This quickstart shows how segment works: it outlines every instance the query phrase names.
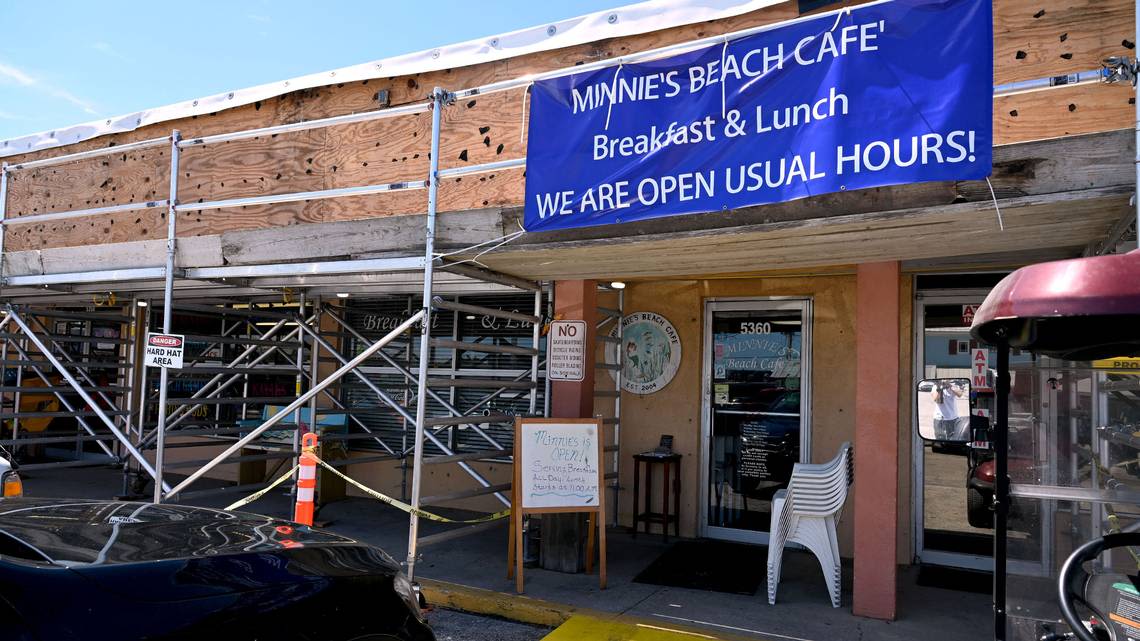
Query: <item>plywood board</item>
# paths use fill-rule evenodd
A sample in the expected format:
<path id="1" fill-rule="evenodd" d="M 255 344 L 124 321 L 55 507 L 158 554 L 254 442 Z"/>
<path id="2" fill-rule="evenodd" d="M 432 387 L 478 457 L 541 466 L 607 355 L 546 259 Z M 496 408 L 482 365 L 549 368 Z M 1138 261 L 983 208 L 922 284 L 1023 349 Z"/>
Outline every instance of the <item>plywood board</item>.
<path id="1" fill-rule="evenodd" d="M 994 137 L 996 145 L 1084 134 L 1124 128 L 1134 124 L 1136 117 L 1134 101 L 1135 93 L 1130 85 L 1082 84 L 1027 91 L 994 97 Z"/>
<path id="2" fill-rule="evenodd" d="M 421 224 L 401 224 L 401 219 L 390 217 L 350 222 L 337 222 L 314 225 L 298 225 L 264 230 L 229 232 L 220 236 L 226 264 L 249 264 L 356 256 L 384 249 L 396 249 L 411 253 L 424 246 L 424 234 Z M 437 221 L 436 247 L 441 251 L 464 247 L 503 236 L 500 210 L 494 209 L 452 214 L 442 214 Z"/>
<path id="3" fill-rule="evenodd" d="M 995 85 L 1062 75 L 1098 68 L 1102 60 L 1110 56 L 1134 55 L 1134 3 L 1130 0 L 994 0 L 994 39 Z"/>

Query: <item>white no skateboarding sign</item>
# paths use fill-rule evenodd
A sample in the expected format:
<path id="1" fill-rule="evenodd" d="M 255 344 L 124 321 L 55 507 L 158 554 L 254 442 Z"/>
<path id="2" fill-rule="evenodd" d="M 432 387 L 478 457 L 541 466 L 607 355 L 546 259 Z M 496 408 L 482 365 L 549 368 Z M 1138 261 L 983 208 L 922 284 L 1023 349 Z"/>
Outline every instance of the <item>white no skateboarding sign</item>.
<path id="1" fill-rule="evenodd" d="M 548 376 L 549 380 L 572 381 L 581 381 L 585 380 L 586 339 L 587 329 L 585 321 L 573 320 L 569 321 L 554 321 L 550 324 L 548 348 Z"/>
<path id="2" fill-rule="evenodd" d="M 183 335 L 148 333 L 144 360 L 145 366 L 154 367 L 179 369 L 183 368 L 184 339 Z"/>

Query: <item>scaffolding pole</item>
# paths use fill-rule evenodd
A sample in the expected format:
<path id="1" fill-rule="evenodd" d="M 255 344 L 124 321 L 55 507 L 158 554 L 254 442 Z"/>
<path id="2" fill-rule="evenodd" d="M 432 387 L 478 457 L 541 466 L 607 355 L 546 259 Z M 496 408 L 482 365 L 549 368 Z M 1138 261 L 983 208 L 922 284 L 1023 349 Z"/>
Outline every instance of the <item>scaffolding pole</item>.
<path id="1" fill-rule="evenodd" d="M 173 285 L 176 256 L 176 233 L 178 174 L 181 136 L 179 130 L 174 130 L 171 137 L 171 153 L 167 215 L 167 236 L 164 292 L 163 333 L 171 334 Z M 162 367 L 160 371 L 155 460 L 155 477 L 153 503 L 161 503 L 163 494 L 163 476 L 166 412 L 166 404 L 169 368 Z"/>
<path id="2" fill-rule="evenodd" d="M 9 166 L 7 162 L 0 163 L 0 288 L 7 284 L 4 278 L 4 242 L 6 233 L 6 210 L 8 186 Z"/>
<path id="3" fill-rule="evenodd" d="M 538 382 L 539 350 L 539 342 L 541 339 L 542 322 L 540 321 L 532 324 L 532 348 L 534 352 L 531 358 L 531 382 L 532 386 L 530 391 L 529 406 L 529 412 L 532 416 L 536 414 L 537 406 Z M 534 294 L 534 315 L 537 319 L 542 317 L 542 291 L 540 287 Z"/>
<path id="4" fill-rule="evenodd" d="M 149 391 L 147 380 L 147 369 L 145 363 L 145 358 L 140 358 L 138 373 L 138 411 L 137 428 L 139 448 L 145 447 L 143 443 L 146 436 L 146 427 Z M 140 329 L 141 333 L 142 349 L 145 353 L 146 337 L 150 330 L 153 320 L 149 300 L 143 314 L 143 325 Z M 141 494 L 141 475 L 139 475 L 139 486 Z"/>
<path id="5" fill-rule="evenodd" d="M 452 98 L 437 86 L 432 93 L 432 127 L 426 227 L 425 232 L 425 255 L 422 316 L 417 394 L 411 500 L 411 504 L 417 511 L 420 506 L 423 456 L 424 424 L 426 416 L 427 381 L 430 364 L 430 332 L 432 316 L 434 249 L 437 201 L 439 177 L 439 151 L 442 107 Z M 414 580 L 418 533 L 418 513 L 414 511 L 410 513 L 407 561 L 407 576 Z"/>
<path id="6" fill-rule="evenodd" d="M 12 421 L 12 437 L 14 441 L 19 438 L 20 422 L 20 418 L 19 413 L 22 401 L 22 396 L 23 378 L 24 370 L 23 366 L 16 367 L 16 386 L 17 390 L 13 396 L 13 412 L 15 416 Z M 27 346 L 27 338 L 20 338 L 13 346 L 21 349 L 26 352 Z M 12 455 L 18 456 L 18 447 L 14 445 Z"/>
<path id="7" fill-rule="evenodd" d="M 293 422 L 296 427 L 292 435 L 293 466 L 296 470 L 292 476 L 292 486 L 290 490 L 291 495 L 296 495 L 301 459 L 302 405 L 297 405 L 294 414 Z M 297 372 L 295 378 L 295 394 L 300 398 L 304 383 L 304 373 L 305 369 L 304 360 L 305 337 L 303 331 L 299 331 L 297 338 L 298 342 L 295 355 L 295 361 Z M 299 300 L 299 312 L 297 316 L 298 330 L 301 330 L 304 324 L 303 318 L 305 314 L 306 296 L 302 293 Z M 315 426 L 315 416 L 310 415 L 311 428 Z"/>
<path id="8" fill-rule="evenodd" d="M 310 383 L 317 380 L 319 376 L 319 357 L 318 344 L 317 340 L 313 338 L 310 346 L 309 371 L 310 373 L 308 379 Z M 322 311 L 320 297 L 312 299 L 311 304 L 313 311 L 314 334 L 319 334 L 320 330 Z M 310 430 L 317 433 L 317 414 L 318 404 L 317 397 L 315 394 L 310 401 Z M 304 378 L 304 369 L 302 369 L 302 381 Z"/>

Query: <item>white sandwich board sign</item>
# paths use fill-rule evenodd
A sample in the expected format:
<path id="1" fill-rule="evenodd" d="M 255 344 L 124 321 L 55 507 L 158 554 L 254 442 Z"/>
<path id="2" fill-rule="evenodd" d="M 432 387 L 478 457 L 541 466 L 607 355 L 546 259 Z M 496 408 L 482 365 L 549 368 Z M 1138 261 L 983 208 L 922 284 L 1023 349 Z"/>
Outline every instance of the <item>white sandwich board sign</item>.
<path id="1" fill-rule="evenodd" d="M 517 592 L 523 593 L 523 525 L 525 515 L 553 513 L 587 513 L 586 572 L 592 572 L 595 537 L 597 541 L 600 588 L 606 587 L 606 541 L 602 419 L 556 418 L 528 418 L 518 417 L 515 424 L 514 461 L 510 539 L 508 557 L 508 577 L 515 576 Z"/>

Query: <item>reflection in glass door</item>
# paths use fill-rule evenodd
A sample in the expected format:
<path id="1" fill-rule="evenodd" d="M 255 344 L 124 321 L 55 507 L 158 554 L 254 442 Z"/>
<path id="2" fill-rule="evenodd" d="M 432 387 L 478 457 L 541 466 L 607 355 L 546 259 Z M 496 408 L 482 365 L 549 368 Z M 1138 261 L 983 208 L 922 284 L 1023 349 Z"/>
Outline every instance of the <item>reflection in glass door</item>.
<path id="1" fill-rule="evenodd" d="M 993 531 L 992 492 L 993 457 L 991 452 L 961 444 L 939 446 L 918 442 L 916 465 L 917 496 L 919 527 L 916 532 L 919 558 L 924 562 L 989 570 L 992 565 Z M 919 302 L 920 367 L 916 379 L 971 378 L 970 413 L 991 417 L 995 398 L 991 371 L 996 360 L 996 352 L 971 338 L 969 328 L 973 313 L 983 300 L 983 296 L 929 297 Z M 924 395 L 918 394 L 916 411 L 920 419 L 928 408 Z M 975 375 L 975 365 L 979 368 L 980 380 Z"/>
<path id="2" fill-rule="evenodd" d="M 810 343 L 810 302 L 805 300 L 767 300 L 759 301 L 708 301 L 705 310 L 704 417 L 705 446 L 703 471 L 705 536 L 752 542 L 766 542 L 771 514 L 771 500 L 776 491 L 787 486 L 794 463 L 807 459 L 809 391 L 808 370 Z"/>

